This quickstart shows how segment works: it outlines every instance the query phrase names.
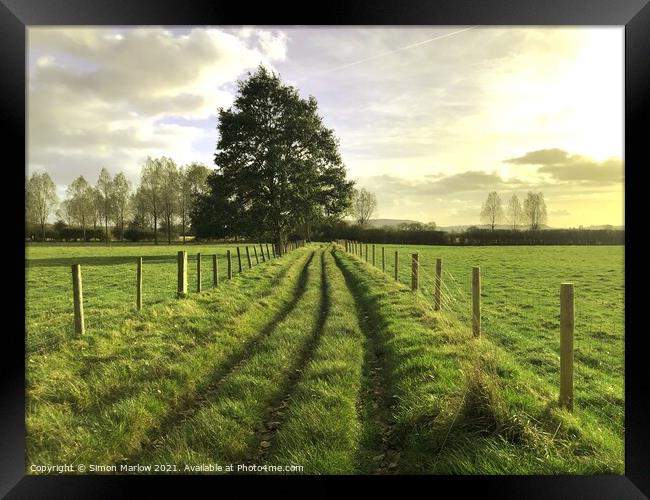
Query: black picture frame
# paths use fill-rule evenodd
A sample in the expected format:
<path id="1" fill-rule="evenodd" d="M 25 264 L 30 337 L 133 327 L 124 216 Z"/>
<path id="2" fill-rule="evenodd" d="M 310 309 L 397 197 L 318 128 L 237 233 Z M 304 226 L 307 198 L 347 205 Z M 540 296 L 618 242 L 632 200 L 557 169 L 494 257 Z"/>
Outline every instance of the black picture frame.
<path id="1" fill-rule="evenodd" d="M 650 73 L 650 7 L 647 0 L 519 0 L 510 2 L 494 0 L 395 1 L 383 0 L 331 0 L 323 5 L 227 2 L 216 0 L 173 1 L 135 0 L 0 0 L 0 111 L 5 130 L 3 136 L 5 158 L 14 158 L 13 165 L 5 165 L 5 172 L 19 176 L 17 164 L 25 163 L 26 27 L 38 25 L 357 25 L 625 25 L 625 159 L 626 168 L 625 207 L 626 221 L 625 266 L 626 294 L 625 307 L 626 353 L 625 366 L 626 405 L 625 476 L 424 476 L 361 478 L 365 483 L 385 484 L 388 479 L 418 481 L 433 495 L 440 486 L 451 486 L 456 497 L 478 487 L 481 497 L 516 498 L 642 498 L 650 494 L 650 468 L 647 373 L 643 339 L 646 334 L 643 302 L 647 294 L 634 292 L 643 282 L 641 257 L 643 252 L 634 220 L 642 206 L 636 203 L 641 186 L 641 169 L 648 164 L 644 132 L 647 119 Z M 252 477 L 106 476 L 25 476 L 25 413 L 24 338 L 20 334 L 25 322 L 18 319 L 13 327 L 3 327 L 0 430 L 0 495 L 10 498 L 58 498 L 131 496 L 134 484 L 165 488 L 167 494 L 176 488 L 207 481 L 251 481 Z M 17 195 L 7 214 L 14 218 L 13 227 L 7 228 L 6 238 L 14 240 L 14 253 L 5 258 L 19 260 L 25 251 L 18 235 L 25 230 L 17 215 L 25 198 L 16 188 Z M 20 307 L 25 306 L 24 295 L 4 313 L 19 318 Z M 318 480 L 323 478 L 274 476 L 255 480 Z M 24 285 L 24 276 L 16 264 L 16 281 Z M 151 488 L 145 496 L 153 496 Z"/>

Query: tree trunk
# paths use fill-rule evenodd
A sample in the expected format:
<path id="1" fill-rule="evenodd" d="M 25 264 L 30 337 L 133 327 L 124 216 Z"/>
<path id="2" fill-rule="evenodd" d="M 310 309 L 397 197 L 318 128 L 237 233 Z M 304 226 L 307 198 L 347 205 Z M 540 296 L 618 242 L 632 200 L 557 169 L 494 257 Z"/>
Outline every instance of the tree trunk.
<path id="1" fill-rule="evenodd" d="M 187 243 L 186 242 L 185 225 L 185 211 L 183 211 L 182 218 L 182 226 L 183 240 L 183 244 Z"/>
<path id="2" fill-rule="evenodd" d="M 283 252 L 282 243 L 282 236 L 281 231 L 280 229 L 276 229 L 275 239 L 276 251 L 277 255 L 280 256 L 285 252 Z"/>
<path id="3" fill-rule="evenodd" d="M 45 234 L 44 225 L 44 221 L 41 221 L 41 227 L 42 239 L 41 241 L 45 242 Z"/>
<path id="4" fill-rule="evenodd" d="M 157 226 L 157 216 L 154 212 L 154 217 L 153 215 L 154 221 L 154 236 L 155 244 L 158 245 Z"/>
<path id="5" fill-rule="evenodd" d="M 105 227 L 106 239 L 107 243 L 109 242 L 108 231 L 108 220 L 106 215 L 105 217 Z"/>
<path id="6" fill-rule="evenodd" d="M 168 244 L 172 245 L 171 244 L 171 220 L 168 216 L 167 223 L 168 240 Z"/>

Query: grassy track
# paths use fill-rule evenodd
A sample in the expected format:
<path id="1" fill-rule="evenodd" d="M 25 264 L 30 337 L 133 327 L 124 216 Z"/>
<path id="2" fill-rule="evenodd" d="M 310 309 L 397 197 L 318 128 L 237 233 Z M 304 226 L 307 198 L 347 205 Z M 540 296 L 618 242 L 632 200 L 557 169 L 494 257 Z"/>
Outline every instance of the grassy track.
<path id="1" fill-rule="evenodd" d="M 208 463 L 214 461 L 222 463 L 240 463 L 256 456 L 258 445 L 256 426 L 262 421 L 266 410 L 290 389 L 293 373 L 299 370 L 321 332 L 322 327 L 321 312 L 322 250 L 309 263 L 305 292 L 298 299 L 294 307 L 255 347 L 248 358 L 223 378 L 219 388 L 194 416 L 171 430 L 153 450 L 142 459 L 147 463 Z M 266 440 L 261 445 L 266 446 Z"/>
<path id="2" fill-rule="evenodd" d="M 623 473 L 622 396 L 622 362 L 615 351 L 623 342 L 616 295 L 606 295 L 606 287 L 618 294 L 616 250 L 585 248 L 581 258 L 568 246 L 565 254 L 550 248 L 505 248 L 501 257 L 488 248 L 407 247 L 401 254 L 401 282 L 411 279 L 407 251 L 420 253 L 422 292 L 415 294 L 392 278 L 393 249 L 387 247 L 387 273 L 381 273 L 381 247 L 377 247 L 377 269 L 336 247 L 308 246 L 271 261 L 248 268 L 243 251 L 244 274 L 211 289 L 211 260 L 204 259 L 204 292 L 175 300 L 175 248 L 119 247 L 93 261 L 86 247 L 44 247 L 28 249 L 27 374 L 27 463 L 178 464 L 177 472 L 196 473 L 182 466 L 212 463 L 231 464 L 303 465 L 305 474 L 394 473 L 479 474 Z M 576 408 L 573 414 L 557 408 L 558 332 L 553 295 L 560 281 L 575 279 L 582 315 L 577 315 Z M 88 333 L 82 338 L 73 337 L 71 307 L 61 295 L 69 290 L 69 263 L 80 258 L 94 300 L 87 301 Z M 483 273 L 484 336 L 474 340 L 463 310 L 467 283 L 457 277 L 477 262 Z M 145 282 L 157 296 L 139 313 L 133 310 L 130 292 L 121 275 L 132 274 L 133 256 L 152 250 L 145 262 Z M 439 253 L 445 260 L 444 312 L 431 310 L 432 268 Z M 613 361 L 606 367 L 589 361 L 591 353 L 611 349 L 602 359 Z M 517 287 L 517 293 L 499 286 L 508 279 Z M 187 245 L 188 254 L 196 254 L 200 247 Z M 608 300 L 615 313 L 602 308 Z M 528 264 L 529 276 L 520 277 Z"/>
<path id="3" fill-rule="evenodd" d="M 324 257 L 323 278 L 323 290 L 326 306 L 322 311 L 325 315 L 321 338 L 310 361 L 302 372 L 302 376 L 290 395 L 279 408 L 280 413 L 276 410 L 265 423 L 272 449 L 267 461 L 271 463 L 291 463 L 304 465 L 306 471 L 316 474 L 343 474 L 356 471 L 356 454 L 361 434 L 361 425 L 357 411 L 357 398 L 360 390 L 363 359 L 363 336 L 355 312 L 353 299 L 331 254 L 327 252 Z"/>
<path id="4" fill-rule="evenodd" d="M 575 282 L 576 329 L 575 334 L 575 399 L 577 407 L 587 410 L 588 416 L 602 427 L 614 431 L 622 445 L 624 424 L 624 246 L 451 247 L 384 245 L 386 250 L 386 274 L 392 278 L 394 271 L 394 251 L 398 249 L 400 257 L 399 276 L 402 283 L 410 286 L 411 272 L 410 254 L 418 252 L 420 265 L 420 287 L 423 295 L 432 303 L 436 257 L 443 258 L 443 306 L 455 312 L 455 317 L 470 329 L 471 293 L 471 268 L 475 265 L 481 266 L 482 296 L 482 330 L 490 340 L 517 358 L 522 367 L 530 368 L 529 378 L 536 378 L 550 390 L 557 387 L 559 359 L 559 289 L 562 282 Z M 377 255 L 381 256 L 381 245 L 376 245 Z M 375 263 L 381 269 L 380 256 Z"/>
<path id="5" fill-rule="evenodd" d="M 308 257 L 306 250 L 302 249 L 249 271 L 246 279 L 238 279 L 191 299 L 152 306 L 140 316 L 127 319 L 111 330 L 87 335 L 82 339 L 68 342 L 51 354 L 31 355 L 28 360 L 27 416 L 28 454 L 32 460 L 69 461 L 96 460 L 98 464 L 119 461 L 138 451 L 149 439 L 149 434 L 173 415 L 188 408 L 227 367 L 246 354 L 250 343 L 274 317 L 291 305 L 300 290 L 299 275 Z"/>
<path id="6" fill-rule="evenodd" d="M 566 473 L 623 472 L 623 441 L 615 426 L 609 428 L 587 408 L 579 409 L 572 415 L 556 408 L 556 391 L 518 358 L 488 338 L 472 339 L 469 329 L 460 322 L 455 327 L 443 315 L 433 312 L 427 299 L 421 294 L 413 295 L 408 288 L 393 282 L 391 278 L 357 258 L 346 255 L 339 251 L 337 257 L 377 340 L 388 375 L 386 383 L 395 400 L 391 413 L 394 421 L 392 440 L 401 450 L 397 470 L 456 474 L 479 473 Z"/>

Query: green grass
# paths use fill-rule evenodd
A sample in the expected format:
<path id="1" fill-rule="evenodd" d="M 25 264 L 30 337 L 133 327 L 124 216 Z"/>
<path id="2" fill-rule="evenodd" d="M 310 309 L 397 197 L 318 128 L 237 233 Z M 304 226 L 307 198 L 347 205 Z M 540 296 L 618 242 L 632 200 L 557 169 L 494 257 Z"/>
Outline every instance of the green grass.
<path id="1" fill-rule="evenodd" d="M 137 257 L 143 257 L 143 307 L 163 303 L 175 298 L 177 289 L 177 251 L 182 250 L 188 251 L 188 293 L 195 293 L 197 286 L 196 262 L 198 253 L 202 253 L 202 290 L 212 288 L 212 255 L 217 253 L 220 279 L 224 281 L 227 271 L 226 251 L 231 250 L 233 275 L 239 274 L 236 245 L 141 245 L 113 243 L 109 245 L 101 244 L 30 244 L 26 246 L 26 327 L 29 337 L 27 347 L 29 351 L 48 351 L 67 339 L 73 334 L 71 279 L 71 264 L 80 264 L 82 271 L 84 306 L 86 314 L 86 328 L 90 331 L 101 331 L 135 311 Z M 245 272 L 248 267 L 244 245 L 240 245 L 242 268 Z"/>
<path id="2" fill-rule="evenodd" d="M 226 282 L 224 259 L 220 260 L 222 283 L 212 289 L 211 253 L 225 254 L 226 247 L 187 245 L 188 255 L 203 253 L 204 292 L 196 294 L 190 265 L 189 299 L 175 300 L 176 246 L 36 246 L 27 248 L 27 455 L 29 463 L 177 464 L 179 473 L 187 463 L 302 465 L 306 474 L 361 473 L 445 473 L 458 474 L 623 473 L 623 267 L 621 247 L 387 247 L 386 273 L 338 249 L 310 245 L 282 257 L 248 269 L 243 252 L 244 273 Z M 557 407 L 559 333 L 558 318 L 559 282 L 573 280 L 576 286 L 576 409 L 572 414 Z M 73 336 L 70 263 L 81 261 L 86 297 L 87 334 L 81 338 Z M 468 321 L 470 266 L 481 265 L 483 286 L 483 337 L 474 340 Z M 420 253 L 422 292 L 415 294 L 392 278 L 393 248 L 400 248 L 400 280 L 410 282 L 409 251 Z M 443 257 L 445 274 L 444 312 L 432 311 L 432 271 L 437 256 Z M 135 256 L 145 256 L 145 308 L 140 312 L 134 311 Z M 377 246 L 376 263 L 381 266 L 381 249 Z"/>
<path id="3" fill-rule="evenodd" d="M 392 394 L 392 405 L 390 409 L 391 447 L 399 450 L 399 459 L 393 459 L 396 471 L 458 474 L 623 473 L 623 437 L 617 425 L 610 425 L 589 408 L 577 408 L 573 415 L 556 407 L 557 389 L 540 377 L 513 352 L 506 350 L 486 335 L 479 339 L 472 338 L 470 328 L 462 322 L 452 322 L 442 314 L 433 312 L 426 295 L 410 293 L 409 288 L 395 282 L 364 262 L 339 252 L 337 256 L 368 320 L 369 329 L 375 336 L 388 374 L 384 385 Z"/>
<path id="4" fill-rule="evenodd" d="M 433 303 L 435 267 L 436 258 L 443 258 L 443 303 L 466 328 L 471 329 L 471 266 L 481 266 L 482 332 L 488 339 L 517 358 L 520 365 L 529 369 L 530 375 L 551 390 L 557 390 L 559 359 L 559 294 L 561 282 L 572 282 L 575 287 L 575 403 L 579 411 L 585 411 L 602 426 L 617 433 L 622 447 L 624 415 L 624 246 L 443 247 L 423 246 L 376 245 L 376 266 L 381 268 L 381 247 L 385 246 L 387 275 L 394 277 L 394 252 L 398 249 L 400 261 L 399 271 L 400 281 L 410 287 L 411 281 L 411 254 L 418 253 L 420 266 L 420 289 L 423 296 Z"/>
<path id="5" fill-rule="evenodd" d="M 93 460 L 105 463 L 123 459 L 136 452 L 149 441 L 149 433 L 192 405 L 211 382 L 246 352 L 250 339 L 254 339 L 272 318 L 292 303 L 298 282 L 298 276 L 307 257 L 305 248 L 246 271 L 246 275 L 224 282 L 217 288 L 196 295 L 191 299 L 156 304 L 102 329 L 89 330 L 83 338 L 70 338 L 51 351 L 30 353 L 27 360 L 27 453 L 36 459 L 55 462 Z"/>

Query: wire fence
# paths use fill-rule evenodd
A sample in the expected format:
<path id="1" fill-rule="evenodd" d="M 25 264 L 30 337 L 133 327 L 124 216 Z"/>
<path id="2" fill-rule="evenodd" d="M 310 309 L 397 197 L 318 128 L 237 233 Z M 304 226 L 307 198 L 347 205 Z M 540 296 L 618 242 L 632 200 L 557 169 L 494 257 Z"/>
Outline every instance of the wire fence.
<path id="1" fill-rule="evenodd" d="M 103 328 L 122 320 L 137 309 L 137 258 L 126 256 L 81 256 L 26 260 L 26 299 L 25 348 L 27 356 L 47 355 L 66 346 L 69 342 L 89 337 L 76 335 L 74 329 L 75 322 L 74 301 L 70 264 L 81 262 L 83 298 L 81 302 L 85 318 L 84 324 L 90 329 L 87 333 L 91 335 L 94 328 Z M 217 277 L 220 284 L 228 280 L 228 251 L 230 255 L 231 276 L 244 275 L 249 268 L 246 252 L 247 247 L 251 256 L 251 267 L 265 264 L 288 252 L 306 245 L 305 240 L 289 241 L 281 250 L 272 244 L 260 243 L 238 247 L 216 247 L 210 252 L 205 252 L 206 246 L 197 247 L 198 251 L 186 250 L 186 286 L 188 294 L 197 293 L 200 279 L 200 290 L 204 291 L 215 287 L 213 254 L 217 256 Z M 143 307 L 174 300 L 178 295 L 178 255 L 159 255 L 143 256 Z M 201 262 L 199 274 L 199 257 Z"/>
<path id="2" fill-rule="evenodd" d="M 481 333 L 516 357 L 519 365 L 550 392 L 560 384 L 560 282 L 555 286 L 537 286 L 532 277 L 536 275 L 537 268 L 513 284 L 506 282 L 507 278 L 492 267 L 492 275 L 481 269 Z M 591 413 L 620 435 L 624 430 L 624 403 L 622 377 L 623 342 L 600 343 L 594 339 L 587 326 L 591 320 L 584 308 L 576 307 L 573 357 L 574 411 Z M 440 323 L 450 328 L 472 330 L 473 312 L 472 267 L 463 261 L 466 270 L 459 270 L 459 265 L 450 266 L 443 260 L 439 283 L 440 312 L 436 317 Z M 374 253 L 385 258 L 374 262 L 374 266 L 384 271 L 388 280 L 395 277 L 394 252 L 398 252 L 398 281 L 412 287 L 412 271 L 417 268 L 417 289 L 433 311 L 437 310 L 437 284 L 436 260 L 427 249 L 415 257 L 416 252 L 400 249 L 393 246 L 377 246 Z M 373 244 L 343 241 L 341 245 L 350 254 L 372 266 Z M 607 366 L 608 362 L 621 363 L 617 370 Z M 612 318 L 622 324 L 623 318 L 612 312 Z M 613 312 L 618 306 L 613 302 L 609 307 Z M 585 303 L 576 301 L 578 307 Z"/>

